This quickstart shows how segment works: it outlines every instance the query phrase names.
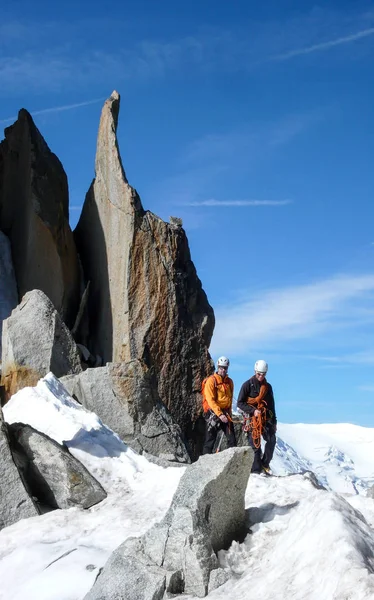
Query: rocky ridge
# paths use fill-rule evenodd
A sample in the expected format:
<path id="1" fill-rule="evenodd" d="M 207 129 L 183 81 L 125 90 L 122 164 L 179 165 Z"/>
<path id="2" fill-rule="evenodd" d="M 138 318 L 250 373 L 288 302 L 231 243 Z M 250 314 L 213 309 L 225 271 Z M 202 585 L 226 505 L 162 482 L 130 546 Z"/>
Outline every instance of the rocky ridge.
<path id="1" fill-rule="evenodd" d="M 120 98 L 114 91 L 102 109 L 97 142 L 94 179 L 87 194 L 78 225 L 73 235 L 69 225 L 69 202 L 67 177 L 57 156 L 52 153 L 29 113 L 22 108 L 16 122 L 5 130 L 5 138 L 0 144 L 0 268 L 3 285 L 0 289 L 0 300 L 2 327 L 1 390 L 2 404 L 25 386 L 35 386 L 39 379 L 50 373 L 62 379 L 72 395 L 82 404 L 95 412 L 132 448 L 160 464 L 187 464 L 200 455 L 204 430 L 201 426 L 200 382 L 213 368 L 208 349 L 213 332 L 214 316 L 191 259 L 187 238 L 180 219 L 173 217 L 168 224 L 144 208 L 135 189 L 128 183 L 119 152 L 117 133 Z M 86 507 L 106 496 L 92 480 L 76 500 L 73 488 L 78 492 L 79 469 L 66 449 L 21 424 L 10 427 L 3 423 L 4 467 L 10 475 L 3 480 L 25 509 L 4 515 L 3 524 L 39 512 L 35 502 L 57 508 L 75 504 Z M 66 474 L 64 486 L 54 475 L 69 464 L 73 487 L 69 487 L 70 475 Z"/>

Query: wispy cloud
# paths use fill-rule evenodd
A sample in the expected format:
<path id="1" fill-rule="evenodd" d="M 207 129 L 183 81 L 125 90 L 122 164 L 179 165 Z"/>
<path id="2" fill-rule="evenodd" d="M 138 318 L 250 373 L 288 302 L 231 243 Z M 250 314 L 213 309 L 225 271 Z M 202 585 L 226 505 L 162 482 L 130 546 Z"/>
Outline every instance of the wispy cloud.
<path id="1" fill-rule="evenodd" d="M 353 42 L 360 39 L 370 36 L 374 34 L 374 27 L 372 27 L 352 34 L 347 36 L 339 37 L 339 38 L 316 44 L 303 48 L 296 49 L 285 53 L 276 55 L 269 57 L 268 61 L 281 61 L 290 59 L 297 56 L 309 54 L 315 52 L 319 52 L 327 50 L 334 47 Z"/>
<path id="2" fill-rule="evenodd" d="M 74 66 L 74 59 L 65 56 L 57 50 L 54 53 L 34 51 L 27 51 L 17 55 L 11 55 L 0 57 L 0 91 L 1 95 L 20 92 L 20 91 L 27 90 L 29 94 L 35 91 L 39 93 L 46 90 L 51 91 L 61 90 L 74 80 L 80 74 L 78 67 L 80 61 L 78 57 Z"/>
<path id="3" fill-rule="evenodd" d="M 252 295 L 251 300 L 215 308 L 216 323 L 211 352 L 224 348 L 227 353 L 242 352 L 258 346 L 275 348 L 278 343 L 298 339 L 310 339 L 327 332 L 332 333 L 354 325 L 373 322 L 374 316 L 368 313 L 363 320 L 360 308 L 365 308 L 365 303 L 372 304 L 374 288 L 374 275 L 348 276 L 341 276 L 301 286 L 266 291 Z"/>
<path id="4" fill-rule="evenodd" d="M 268 62 L 287 60 L 294 57 L 322 51 L 363 40 L 373 35 L 372 18 L 359 13 L 349 14 L 345 11 L 314 10 L 277 22 L 268 19 L 261 22 L 246 21 L 231 30 L 224 29 L 194 30 L 188 35 L 177 37 L 141 39 L 141 28 L 135 31 L 134 24 L 129 21 L 112 20 L 104 22 L 93 19 L 71 23 L 63 22 L 31 22 L 3 21 L 0 25 L 0 36 L 2 51 L 0 62 L 0 93 L 14 93 L 25 90 L 38 92 L 64 89 L 68 86 L 81 87 L 93 82 L 112 87 L 114 78 L 117 85 L 125 81 L 145 82 L 193 68 L 198 73 L 220 73 L 247 72 Z M 330 31 L 336 32 L 336 37 L 325 41 Z M 347 33 L 347 27 L 358 29 L 355 33 Z M 128 32 L 126 36 L 118 35 L 124 31 Z"/>
<path id="5" fill-rule="evenodd" d="M 353 366 L 358 365 L 374 365 L 374 351 L 370 350 L 368 351 L 363 351 L 352 353 L 337 355 L 326 356 L 324 355 L 310 355 L 304 356 L 304 359 L 318 361 L 327 366 L 332 368 L 337 366 L 340 367 L 349 365 Z"/>
<path id="6" fill-rule="evenodd" d="M 361 385 L 357 387 L 360 391 L 373 392 L 374 392 L 374 385 Z"/>
<path id="7" fill-rule="evenodd" d="M 87 106 L 101 102 L 105 101 L 105 98 L 100 98 L 78 103 L 47 108 L 35 111 L 31 111 L 30 113 L 32 116 L 36 116 L 51 113 L 55 113 L 67 111 Z M 13 121 L 17 119 L 18 115 L 10 117 L 0 120 L 0 124 L 1 124 Z"/>
<path id="8" fill-rule="evenodd" d="M 209 199 L 204 201 L 196 202 L 185 202 L 179 203 L 186 206 L 205 207 L 249 207 L 272 206 L 282 206 L 287 205 L 292 203 L 292 200 L 227 200 L 223 200 Z"/>
<path id="9" fill-rule="evenodd" d="M 236 164 L 246 162 L 264 152 L 285 145 L 321 120 L 321 115 L 320 111 L 313 111 L 290 114 L 277 121 L 263 122 L 251 122 L 243 123 L 237 128 L 229 130 L 208 133 L 191 142 L 186 148 L 181 162 L 185 165 L 200 164 L 208 161 L 218 163 L 234 161 Z"/>
<path id="10" fill-rule="evenodd" d="M 299 136 L 306 132 L 323 117 L 316 110 L 304 113 L 289 115 L 281 119 L 268 122 L 243 123 L 237 128 L 204 135 L 187 144 L 181 154 L 176 159 L 174 167 L 175 175 L 165 178 L 156 187 L 153 181 L 150 194 L 158 198 L 163 197 L 168 204 L 172 203 L 181 206 L 229 206 L 233 207 L 256 206 L 280 206 L 292 203 L 292 199 L 277 199 L 221 199 L 216 197 L 222 194 L 222 187 L 230 188 L 230 182 L 237 179 L 238 174 L 255 169 L 262 160 L 267 159 Z M 249 196 L 250 189 L 244 193 Z"/>

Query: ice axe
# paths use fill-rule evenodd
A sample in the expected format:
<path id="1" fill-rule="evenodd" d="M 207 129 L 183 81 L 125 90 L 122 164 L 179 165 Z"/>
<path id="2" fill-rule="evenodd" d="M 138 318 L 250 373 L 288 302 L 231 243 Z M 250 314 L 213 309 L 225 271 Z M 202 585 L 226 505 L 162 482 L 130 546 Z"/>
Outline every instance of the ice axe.
<path id="1" fill-rule="evenodd" d="M 216 451 L 216 453 L 219 453 L 221 446 L 224 435 L 224 433 L 221 429 L 221 432 L 219 441 Z"/>

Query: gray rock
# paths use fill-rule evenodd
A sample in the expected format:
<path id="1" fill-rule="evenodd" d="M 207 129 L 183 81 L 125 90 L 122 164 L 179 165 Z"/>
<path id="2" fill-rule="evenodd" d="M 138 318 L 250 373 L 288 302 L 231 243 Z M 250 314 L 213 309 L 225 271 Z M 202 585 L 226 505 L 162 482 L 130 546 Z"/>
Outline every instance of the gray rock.
<path id="1" fill-rule="evenodd" d="M 9 239 L 0 230 L 0 326 L 1 328 L 2 321 L 9 316 L 18 303 L 18 294 L 13 266 Z M 1 353 L 1 337 L 0 339 L 0 355 Z"/>
<path id="2" fill-rule="evenodd" d="M 11 316 L 3 322 L 2 351 L 2 371 L 5 393 L 8 398 L 23 387 L 36 385 L 37 381 L 51 371 L 57 378 L 67 374 L 82 372 L 78 349 L 69 331 L 51 302 L 41 290 L 34 290 L 25 294 L 21 302 L 12 312 Z"/>
<path id="3" fill-rule="evenodd" d="M 91 591 L 85 596 L 85 600 L 162 600 L 166 589 L 166 575 L 164 570 L 156 566 L 146 557 L 142 551 L 141 541 L 133 538 L 128 543 L 121 553 L 117 552 L 112 553 L 105 567 L 105 571 L 100 574 Z M 108 580 L 107 572 L 110 575 Z"/>
<path id="4" fill-rule="evenodd" d="M 175 425 L 169 412 L 161 402 L 157 392 L 157 384 L 145 364 L 139 360 L 134 360 L 127 363 L 112 364 L 94 369 L 88 369 L 80 374 L 61 378 L 62 382 L 70 394 L 74 397 L 86 408 L 96 413 L 105 424 L 118 434 L 120 438 L 139 453 L 147 453 L 158 457 L 162 460 L 174 461 L 188 464 L 190 460 L 182 439 L 179 427 Z"/>
<path id="5" fill-rule="evenodd" d="M 231 573 L 229 569 L 218 568 L 210 572 L 210 576 L 208 590 L 209 593 L 215 589 L 219 587 L 228 581 L 231 577 Z"/>
<path id="6" fill-rule="evenodd" d="M 367 489 L 366 496 L 370 498 L 374 499 L 374 485 L 372 486 L 371 487 Z"/>
<path id="7" fill-rule="evenodd" d="M 77 506 L 88 508 L 100 502 L 106 498 L 106 493 L 100 484 L 76 458 L 72 456 L 66 447 L 62 446 L 44 434 L 35 430 L 31 426 L 19 423 L 15 423 L 7 426 L 12 447 L 15 451 L 15 458 L 21 471 L 32 496 L 36 497 L 41 504 L 63 509 Z"/>
<path id="8" fill-rule="evenodd" d="M 78 259 L 72 232 L 69 225 L 69 202 L 67 178 L 59 159 L 51 152 L 28 112 L 22 108 L 15 124 L 5 129 L 5 140 L 0 143 L 0 229 L 10 238 L 14 268 L 18 287 L 18 302 L 25 293 L 34 289 L 40 289 L 48 296 L 68 326 L 72 326 L 78 309 L 80 280 Z"/>
<path id="9" fill-rule="evenodd" d="M 249 448 L 231 448 L 219 454 L 202 456 L 197 462 L 188 467 L 180 482 L 168 511 L 163 520 L 152 527 L 142 537 L 128 539 L 114 551 L 85 600 L 122 600 L 146 598 L 143 594 L 144 581 L 147 573 L 152 573 L 152 586 L 148 598 L 165 598 L 169 594 L 188 594 L 203 597 L 213 588 L 227 580 L 228 572 L 220 569 L 216 554 L 220 549 L 228 548 L 232 541 L 241 537 L 246 526 L 244 496 L 253 460 L 253 451 Z M 131 587 L 131 595 L 127 595 Z"/>
<path id="10" fill-rule="evenodd" d="M 173 216 L 170 216 L 169 221 L 170 225 L 172 225 L 178 227 L 182 227 L 183 225 L 183 221 L 181 218 Z"/>
<path id="11" fill-rule="evenodd" d="M 26 489 L 20 474 L 13 459 L 10 448 L 6 424 L 4 423 L 1 408 L 0 411 L 0 509 L 0 529 L 10 525 L 22 519 L 37 515 L 38 513 L 37 509 Z"/>
<path id="12" fill-rule="evenodd" d="M 307 471 L 303 472 L 303 477 L 308 480 L 310 481 L 314 488 L 322 490 L 326 490 L 326 488 L 318 479 L 315 473 L 311 471 Z"/>
<path id="13" fill-rule="evenodd" d="M 208 349 L 214 328 L 214 315 L 192 261 L 186 235 L 181 225 L 167 223 L 152 213 L 144 211 L 136 190 L 129 185 L 122 164 L 116 135 L 120 100 L 118 93 L 114 91 L 103 107 L 99 129 L 95 167 L 96 176 L 87 194 L 80 219 L 74 234 L 79 251 L 86 281 L 90 281 L 90 294 L 88 302 L 88 326 L 80 328 L 80 340 L 94 354 L 103 357 L 104 363 L 142 359 L 156 376 L 160 399 L 166 406 L 188 442 L 190 456 L 196 458 L 201 452 L 201 435 L 194 427 L 201 410 L 200 383 L 213 369 Z"/>

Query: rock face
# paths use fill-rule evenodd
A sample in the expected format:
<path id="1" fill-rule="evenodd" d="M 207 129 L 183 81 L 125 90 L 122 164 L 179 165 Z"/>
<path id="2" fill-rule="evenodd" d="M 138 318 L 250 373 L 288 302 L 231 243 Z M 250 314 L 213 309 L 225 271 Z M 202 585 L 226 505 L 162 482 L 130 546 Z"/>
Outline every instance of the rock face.
<path id="1" fill-rule="evenodd" d="M 145 364 L 139 360 L 134 360 L 127 363 L 117 363 L 93 369 L 89 369 L 78 375 L 65 377 L 61 380 L 70 395 L 74 396 L 85 408 L 96 413 L 102 421 L 120 436 L 131 448 L 140 453 L 148 453 L 166 460 L 184 463 L 191 462 L 181 437 L 180 428 L 174 424 L 169 412 L 161 402 L 157 392 L 157 384 Z"/>
<path id="2" fill-rule="evenodd" d="M 19 423 L 16 423 L 8 426 L 11 444 L 17 464 L 23 475 L 32 496 L 36 497 L 41 504 L 54 508 L 62 509 L 77 506 L 88 508 L 100 502 L 106 498 L 106 493 L 98 482 L 76 458 L 72 456 L 68 450 L 44 434 L 37 431 L 30 426 Z"/>
<path id="3" fill-rule="evenodd" d="M 16 283 L 11 254 L 10 244 L 8 239 L 0 230 L 0 327 L 3 320 L 9 316 L 18 303 L 18 295 Z M 1 353 L 1 337 L 0 339 L 0 355 Z"/>
<path id="4" fill-rule="evenodd" d="M 116 136 L 119 108 L 119 95 L 114 92 L 105 104 L 101 116 L 98 136 L 95 166 L 96 176 L 87 194 L 80 219 L 74 234 L 86 279 L 90 281 L 89 314 L 89 331 L 88 340 L 82 340 L 92 353 L 101 355 L 104 362 L 130 359 L 128 350 L 130 331 L 128 284 L 130 255 L 133 247 L 135 230 L 141 226 L 144 213 L 138 193 L 128 183 L 122 165 Z"/>
<path id="5" fill-rule="evenodd" d="M 23 301 L 12 311 L 11 316 L 3 322 L 2 353 L 2 376 L 7 398 L 23 387 L 36 385 L 37 381 L 51 370 L 56 378 L 71 373 L 81 373 L 81 367 L 78 350 L 74 341 L 69 331 L 51 302 L 41 290 L 35 290 L 24 295 Z"/>
<path id="6" fill-rule="evenodd" d="M 70 326 L 74 323 L 79 301 L 79 265 L 73 236 L 69 226 L 68 203 L 68 187 L 66 175 L 58 158 L 51 152 L 27 111 L 22 109 L 15 124 L 5 130 L 5 140 L 0 143 L 0 228 L 10 239 L 14 266 L 18 287 L 19 301 L 28 290 L 40 289 L 50 298 L 56 309 L 60 311 L 65 322 Z"/>
<path id="7" fill-rule="evenodd" d="M 21 519 L 37 515 L 38 513 L 37 509 L 26 490 L 18 470 L 13 459 L 10 449 L 6 425 L 3 420 L 3 415 L 0 408 L 0 482 L 1 487 L 0 500 L 0 529 L 13 524 Z"/>
<path id="8" fill-rule="evenodd" d="M 141 538 L 130 538 L 114 551 L 85 600 L 145 600 L 166 598 L 170 594 L 189 594 L 203 598 L 216 585 L 224 583 L 229 574 L 219 567 L 216 553 L 223 548 L 228 548 L 232 541 L 242 536 L 245 528 L 245 513 L 244 496 L 253 460 L 253 451 L 249 448 L 233 448 L 219 454 L 203 456 L 187 469 L 181 480 L 170 507 L 163 520 L 152 527 Z"/>
<path id="9" fill-rule="evenodd" d="M 95 354 L 102 356 L 105 362 L 128 361 L 141 358 L 157 377 L 160 397 L 182 429 L 184 435 L 191 441 L 194 436 L 192 430 L 201 406 L 200 388 L 202 379 L 213 370 L 208 350 L 214 326 L 214 316 L 191 259 L 186 235 L 179 223 L 167 224 L 152 213 L 144 211 L 138 194 L 128 183 L 121 161 L 116 136 L 119 108 L 119 95 L 114 91 L 103 107 L 99 130 L 96 159 L 96 176 L 87 195 L 80 220 L 74 233 L 86 280 L 90 282 L 90 296 L 88 304 L 89 328 L 81 330 L 81 341 Z"/>

